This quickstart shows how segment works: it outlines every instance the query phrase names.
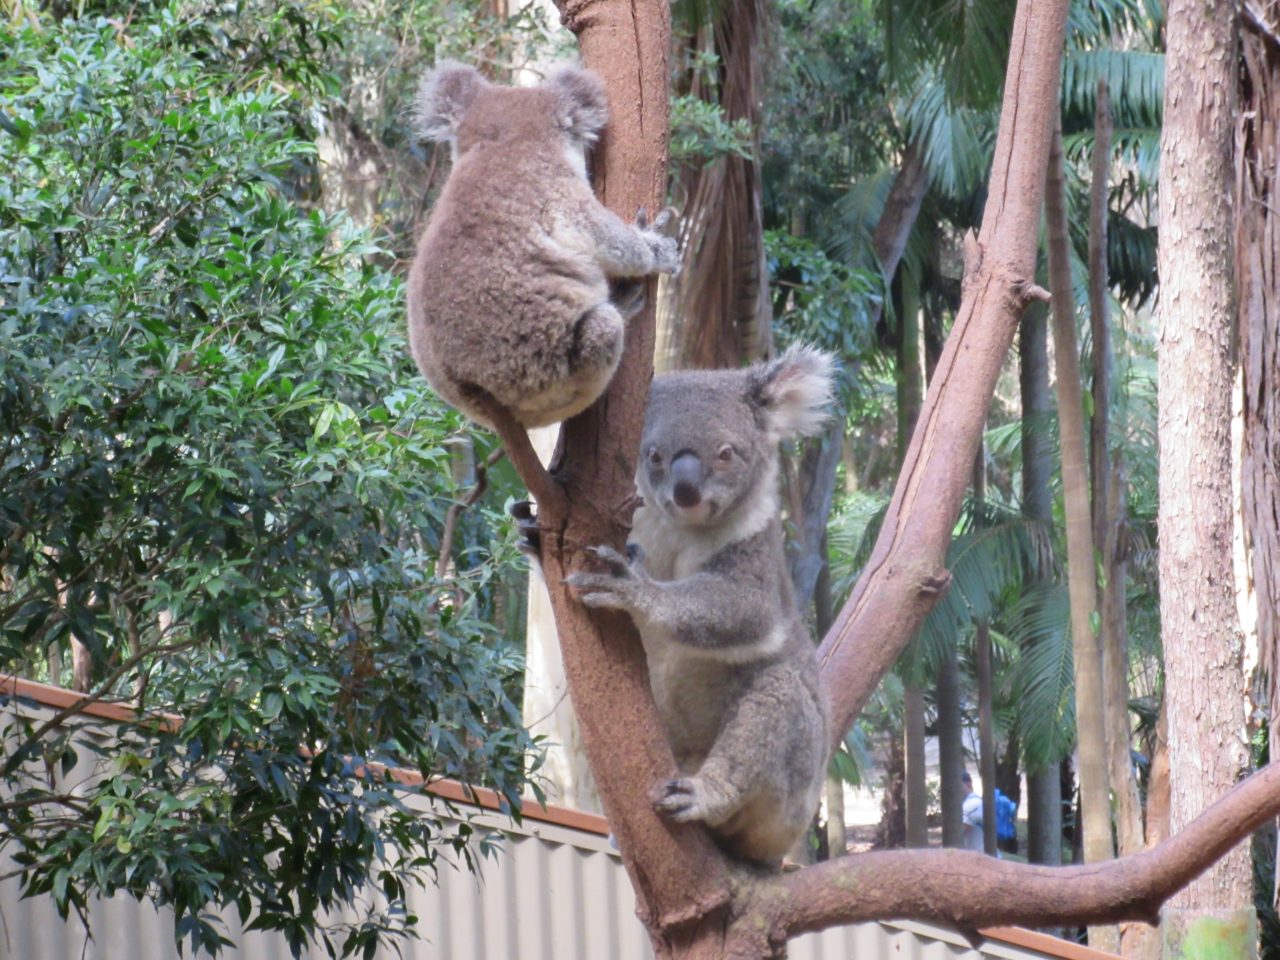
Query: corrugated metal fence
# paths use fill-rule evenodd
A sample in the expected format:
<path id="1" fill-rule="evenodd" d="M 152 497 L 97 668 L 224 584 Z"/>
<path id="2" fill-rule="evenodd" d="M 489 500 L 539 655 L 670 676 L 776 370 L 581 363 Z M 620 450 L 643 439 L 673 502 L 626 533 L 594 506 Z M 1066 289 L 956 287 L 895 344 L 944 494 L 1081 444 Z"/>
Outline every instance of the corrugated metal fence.
<path id="1" fill-rule="evenodd" d="M 566 811 L 540 820 L 529 816 L 518 827 L 496 813 L 472 807 L 470 822 L 505 834 L 499 857 L 481 860 L 480 874 L 442 866 L 437 884 L 410 892 L 408 908 L 420 918 L 421 938 L 400 943 L 403 960 L 637 960 L 653 956 L 646 933 L 634 914 L 634 896 L 619 857 L 592 818 Z M 91 940 L 77 920 L 60 921 L 49 897 L 19 900 L 17 880 L 0 881 L 0 958 L 19 960 L 176 960 L 172 914 L 124 897 L 94 901 L 90 913 Z M 1025 931 L 1007 931 L 974 947 L 952 931 L 917 923 L 868 923 L 811 934 L 791 942 L 790 955 L 795 960 L 982 960 L 1083 960 L 1106 955 Z M 221 953 L 228 960 L 287 960 L 292 956 L 282 936 L 243 932 L 233 912 L 225 917 L 226 934 L 238 945 Z M 22 684 L 22 697 L 5 698 L 0 686 L 0 711 L 20 710 L 33 718 L 52 715 L 52 706 L 33 704 L 39 685 Z M 449 817 L 443 803 L 429 796 L 414 796 L 408 803 Z M 309 960 L 328 957 L 318 946 L 309 953 Z M 379 958 L 397 956 L 390 947 Z M 100 733 L 109 736 L 110 719 Z"/>

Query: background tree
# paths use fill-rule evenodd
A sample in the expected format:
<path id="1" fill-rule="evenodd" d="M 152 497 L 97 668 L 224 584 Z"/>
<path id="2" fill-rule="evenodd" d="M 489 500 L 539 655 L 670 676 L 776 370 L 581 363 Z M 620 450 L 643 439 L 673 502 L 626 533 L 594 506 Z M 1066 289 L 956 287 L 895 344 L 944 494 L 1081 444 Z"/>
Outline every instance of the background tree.
<path id="1" fill-rule="evenodd" d="M 1236 309 L 1231 192 L 1238 67 L 1237 22 L 1234 6 L 1172 3 L 1169 10 L 1166 102 L 1161 150 L 1160 341 L 1160 592 L 1168 724 L 1172 830 L 1176 832 L 1249 768 L 1248 738 L 1244 728 L 1243 640 L 1238 621 L 1232 569 L 1231 443 L 1232 335 Z M 1243 956 L 1255 941 L 1249 854 L 1242 844 L 1175 898 L 1163 916 L 1166 952 L 1178 957 L 1197 937 L 1221 938 Z M 1199 388 L 1192 393 L 1180 388 L 1194 378 Z"/>

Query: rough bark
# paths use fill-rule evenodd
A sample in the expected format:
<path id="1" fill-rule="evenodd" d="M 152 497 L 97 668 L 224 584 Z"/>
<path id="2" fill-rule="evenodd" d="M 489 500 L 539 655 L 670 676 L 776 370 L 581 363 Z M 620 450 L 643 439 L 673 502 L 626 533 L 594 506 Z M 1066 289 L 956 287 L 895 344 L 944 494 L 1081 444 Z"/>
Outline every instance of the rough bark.
<path id="1" fill-rule="evenodd" d="M 1280 13 L 1274 5 L 1258 7 L 1244 7 L 1242 42 L 1245 66 L 1237 136 L 1236 243 L 1238 286 L 1238 334 L 1243 388 L 1242 501 L 1250 564 L 1249 571 L 1256 602 L 1260 668 L 1271 680 L 1269 700 L 1274 714 L 1280 701 L 1280 417 L 1280 203 L 1276 181 L 1280 160 Z M 1272 750 L 1280 744 L 1273 723 Z"/>
<path id="2" fill-rule="evenodd" d="M 1063 3 L 1019 4 L 1013 29 L 1001 121 L 981 234 L 966 244 L 966 273 L 962 302 L 934 376 L 877 542 L 864 572 L 820 649 L 825 684 L 832 707 L 833 741 L 845 731 L 948 583 L 944 562 L 953 524 L 958 514 L 990 399 L 1026 302 L 1044 293 L 1034 286 L 1034 261 L 1051 119 L 1055 111 L 1066 8 Z"/>
<path id="3" fill-rule="evenodd" d="M 1047 170 L 1046 233 L 1048 237 L 1056 383 L 1068 564 L 1068 585 L 1073 652 L 1084 860 L 1089 864 L 1113 858 L 1108 779 L 1101 646 L 1092 622 L 1097 610 L 1094 547 L 1090 516 L 1088 466 L 1085 449 L 1083 396 L 1075 330 L 1075 304 L 1071 286 L 1061 128 L 1055 131 Z M 1090 929 L 1090 945 L 1114 952 L 1119 946 L 1118 931 L 1113 927 Z"/>
<path id="4" fill-rule="evenodd" d="M 1159 191 L 1161 300 L 1158 353 L 1160 598 L 1169 728 L 1170 822 L 1174 834 L 1248 770 L 1242 640 L 1238 621 L 1233 577 L 1230 433 L 1235 311 L 1232 183 L 1238 71 L 1235 4 L 1229 0 L 1193 3 L 1173 0 L 1168 8 L 1167 57 Z M 1241 844 L 1173 900 L 1165 914 L 1167 951 L 1179 948 L 1168 940 L 1189 924 L 1251 912 L 1251 871 L 1247 844 Z"/>

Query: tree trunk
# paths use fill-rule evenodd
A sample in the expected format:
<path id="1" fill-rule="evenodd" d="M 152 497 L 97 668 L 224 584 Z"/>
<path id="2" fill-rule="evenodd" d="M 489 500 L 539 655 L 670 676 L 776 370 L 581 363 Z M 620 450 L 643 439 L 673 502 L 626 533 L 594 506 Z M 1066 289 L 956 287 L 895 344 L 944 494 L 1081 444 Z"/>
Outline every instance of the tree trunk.
<path id="1" fill-rule="evenodd" d="M 920 343 L 919 305 L 915 278 L 903 270 L 894 279 L 892 287 L 898 316 L 898 449 L 900 462 L 906 450 L 921 407 L 924 378 Z M 927 783 L 925 765 L 925 704 L 920 675 L 904 677 L 903 729 L 905 774 L 904 782 L 906 846 L 922 847 L 927 845 L 926 800 Z"/>
<path id="2" fill-rule="evenodd" d="M 1269 700 L 1274 718 L 1280 699 L 1280 218 L 1276 174 L 1280 160 L 1280 49 L 1274 41 L 1280 30 L 1280 12 L 1273 6 L 1245 7 L 1242 37 L 1244 64 L 1236 182 L 1236 251 L 1239 282 L 1238 334 L 1243 386 L 1242 491 L 1245 535 L 1249 550 L 1249 574 L 1256 602 L 1260 668 L 1271 680 Z M 1280 734 L 1274 721 L 1271 726 L 1271 757 L 1280 754 Z"/>
<path id="3" fill-rule="evenodd" d="M 1056 109 L 1066 10 L 1064 3 L 1020 1 L 1011 35 L 1011 52 L 981 234 L 966 237 L 961 304 L 944 348 L 879 535 L 863 573 L 819 651 L 824 684 L 831 706 L 833 743 L 843 734 L 950 581 L 944 563 L 955 519 L 959 513 L 991 397 L 1023 309 L 1045 293 L 1034 282 L 1034 264 L 1049 138 Z"/>
<path id="4" fill-rule="evenodd" d="M 1168 5 L 1166 78 L 1159 195 L 1160 212 L 1159 471 L 1160 601 L 1169 725 L 1170 825 L 1175 833 L 1248 770 L 1243 652 L 1233 583 L 1230 433 L 1235 309 L 1231 186 L 1234 180 L 1233 143 L 1238 75 L 1236 6 L 1229 0 L 1191 3 L 1175 0 Z M 1182 957 L 1188 936 L 1226 941 L 1230 955 L 1247 956 L 1254 948 L 1249 848 L 1243 843 L 1173 899 L 1163 914 L 1166 956 Z"/>
<path id="5" fill-rule="evenodd" d="M 937 920 L 969 927 L 996 922 L 1060 923 L 1078 917 L 1094 921 L 1149 916 L 1162 900 L 1237 837 L 1280 810 L 1280 768 L 1266 770 L 1231 792 L 1214 811 L 1150 854 L 1109 866 L 1053 871 L 956 850 L 900 851 L 839 858 L 788 874 L 749 872 L 723 858 L 701 827 L 660 821 L 647 802 L 648 791 L 675 768 L 654 712 L 636 632 L 624 617 L 589 612 L 564 590 L 563 575 L 583 563 L 583 548 L 602 541 L 621 547 L 652 351 L 652 313 L 632 322 L 622 364 L 603 401 L 565 425 L 555 479 L 543 472 L 524 435 L 500 409 L 493 418 L 513 463 L 539 500 L 542 549 L 569 685 L 604 805 L 658 957 L 779 957 L 789 937 L 835 924 L 889 916 Z M 832 705 L 834 743 L 914 633 L 947 579 L 941 566 L 980 438 L 986 410 L 1022 309 L 1042 293 L 1031 279 L 1048 141 L 1057 93 L 1066 4 L 1022 0 L 1015 19 L 1005 97 L 982 235 L 966 243 L 966 281 L 961 305 L 868 568 L 823 646 L 823 684 Z M 641 205 L 654 210 L 661 196 L 667 102 L 668 7 L 661 3 L 570 0 L 561 9 L 566 24 L 580 35 L 585 62 L 605 76 L 614 118 L 597 158 L 602 196 L 611 207 L 628 217 Z"/>
<path id="6" fill-rule="evenodd" d="M 1107 219 L 1112 128 L 1106 79 L 1099 80 L 1095 116 L 1095 139 L 1092 169 L 1089 246 L 1089 285 L 1093 372 L 1092 382 L 1091 461 L 1094 542 L 1099 548 L 1103 575 L 1100 623 L 1104 656 L 1103 668 L 1110 785 L 1114 793 L 1116 829 L 1119 853 L 1125 855 L 1143 849 L 1143 838 L 1140 801 L 1131 758 L 1126 600 L 1127 567 L 1121 535 L 1125 522 L 1126 501 L 1120 448 L 1111 453 L 1109 438 L 1113 360 L 1108 302 Z"/>
<path id="7" fill-rule="evenodd" d="M 731 368 L 766 355 L 771 347 L 771 308 L 764 242 L 760 157 L 760 113 L 763 93 L 761 33 L 768 21 L 766 5 L 760 0 L 733 0 L 715 14 L 709 31 L 722 65 L 716 90 L 699 91 L 722 108 L 726 121 L 748 120 L 754 141 L 751 158 L 727 153 L 686 172 L 679 187 L 684 197 L 681 231 L 683 269 L 665 283 L 670 302 L 672 344 L 667 345 L 669 369 Z"/>
<path id="8" fill-rule="evenodd" d="M 990 631 L 987 623 L 984 619 L 978 623 L 975 638 L 979 723 L 979 759 L 982 784 L 984 852 L 993 857 L 998 851 L 996 828 L 996 810 L 995 797 L 996 765 L 992 703 L 991 647 Z"/>
<path id="9" fill-rule="evenodd" d="M 1022 479 L 1023 515 L 1041 524 L 1046 534 L 1051 530 L 1053 521 L 1050 477 L 1052 472 L 1050 439 L 1047 426 L 1051 405 L 1049 389 L 1046 310 L 1042 304 L 1032 304 L 1022 319 L 1019 338 L 1020 386 L 1022 404 L 1021 443 L 1023 464 Z M 1058 865 L 1062 863 L 1062 794 L 1058 764 L 1052 764 L 1038 769 L 1027 766 L 1028 859 L 1034 863 Z"/>
<path id="10" fill-rule="evenodd" d="M 1098 548 L 1102 573 L 1100 615 L 1109 779 L 1113 791 L 1116 840 L 1120 856 L 1137 852 L 1144 847 L 1141 805 L 1131 757 L 1131 732 L 1128 705 L 1129 700 L 1126 595 L 1127 565 L 1121 540 L 1126 502 L 1120 446 L 1112 453 L 1109 440 L 1113 356 L 1108 305 L 1107 224 L 1112 127 L 1106 79 L 1098 81 L 1094 128 L 1088 250 L 1090 323 L 1092 342 L 1092 401 L 1090 457 L 1094 541 Z M 1140 958 L 1148 955 L 1157 938 L 1147 924 L 1123 924 L 1120 929 L 1120 951 L 1125 957 Z"/>
<path id="11" fill-rule="evenodd" d="M 1055 129 L 1048 166 L 1046 201 L 1046 233 L 1048 238 L 1060 440 L 1067 537 L 1068 571 L 1073 649 L 1084 859 L 1089 864 L 1113 858 L 1108 782 L 1101 647 L 1093 623 L 1097 608 L 1093 537 L 1091 532 L 1087 457 L 1085 451 L 1082 388 L 1075 332 L 1075 304 L 1071 285 L 1061 131 Z M 1119 948 L 1118 931 L 1113 927 L 1090 929 L 1090 946 L 1114 952 Z"/>
<path id="12" fill-rule="evenodd" d="M 961 780 L 965 769 L 963 745 L 963 722 L 959 668 L 954 644 L 951 644 L 939 666 L 936 684 L 936 700 L 941 813 L 942 817 L 942 845 L 946 847 L 961 847 L 963 843 L 963 829 L 962 806 L 965 793 Z"/>
<path id="13" fill-rule="evenodd" d="M 904 720 L 903 727 L 905 774 L 904 778 L 905 800 L 905 842 L 907 847 L 924 847 L 928 845 L 927 822 L 925 751 L 925 703 L 923 688 L 917 682 L 909 681 L 904 684 Z"/>

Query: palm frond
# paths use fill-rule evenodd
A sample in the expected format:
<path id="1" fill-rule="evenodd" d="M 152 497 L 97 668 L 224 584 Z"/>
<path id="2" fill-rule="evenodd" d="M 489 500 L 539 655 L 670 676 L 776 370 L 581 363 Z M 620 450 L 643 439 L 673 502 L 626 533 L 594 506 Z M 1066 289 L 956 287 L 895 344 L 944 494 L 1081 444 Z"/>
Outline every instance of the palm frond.
<path id="1" fill-rule="evenodd" d="M 1057 762 L 1069 752 L 1075 740 L 1075 713 L 1072 645 L 1069 630 L 1069 601 L 1065 585 L 1059 582 L 1043 582 L 1026 588 L 1009 615 L 1010 635 L 1021 647 L 1022 653 L 1014 672 L 1013 686 L 1018 709 L 1018 720 L 1028 769 L 1041 769 Z"/>
<path id="2" fill-rule="evenodd" d="M 993 107 L 977 109 L 956 104 L 949 97 L 945 79 L 932 72 L 925 72 L 903 108 L 901 118 L 907 140 L 918 145 L 932 186 L 948 198 L 964 198 L 982 183 L 990 163 L 994 144 L 995 116 Z"/>
<path id="3" fill-rule="evenodd" d="M 1108 49 L 1069 49 L 1064 53 L 1060 93 L 1065 133 L 1092 126 L 1099 80 L 1106 79 L 1111 116 L 1117 127 L 1159 128 L 1162 122 L 1164 89 L 1165 57 L 1163 53 L 1148 50 Z M 1115 38 L 1109 38 L 1104 42 L 1109 46 Z"/>
<path id="4" fill-rule="evenodd" d="M 836 203 L 839 226 L 836 235 L 822 238 L 834 256 L 855 269 L 880 270 L 873 253 L 872 236 L 883 211 L 897 172 L 893 167 L 883 167 L 870 175 L 853 182 Z"/>
<path id="5" fill-rule="evenodd" d="M 1135 31 L 1149 22 L 1151 17 L 1150 0 L 1107 0 L 1103 2 L 1080 1 L 1069 4 L 1067 31 L 1070 46 L 1084 47 L 1111 41 L 1114 37 Z"/>

